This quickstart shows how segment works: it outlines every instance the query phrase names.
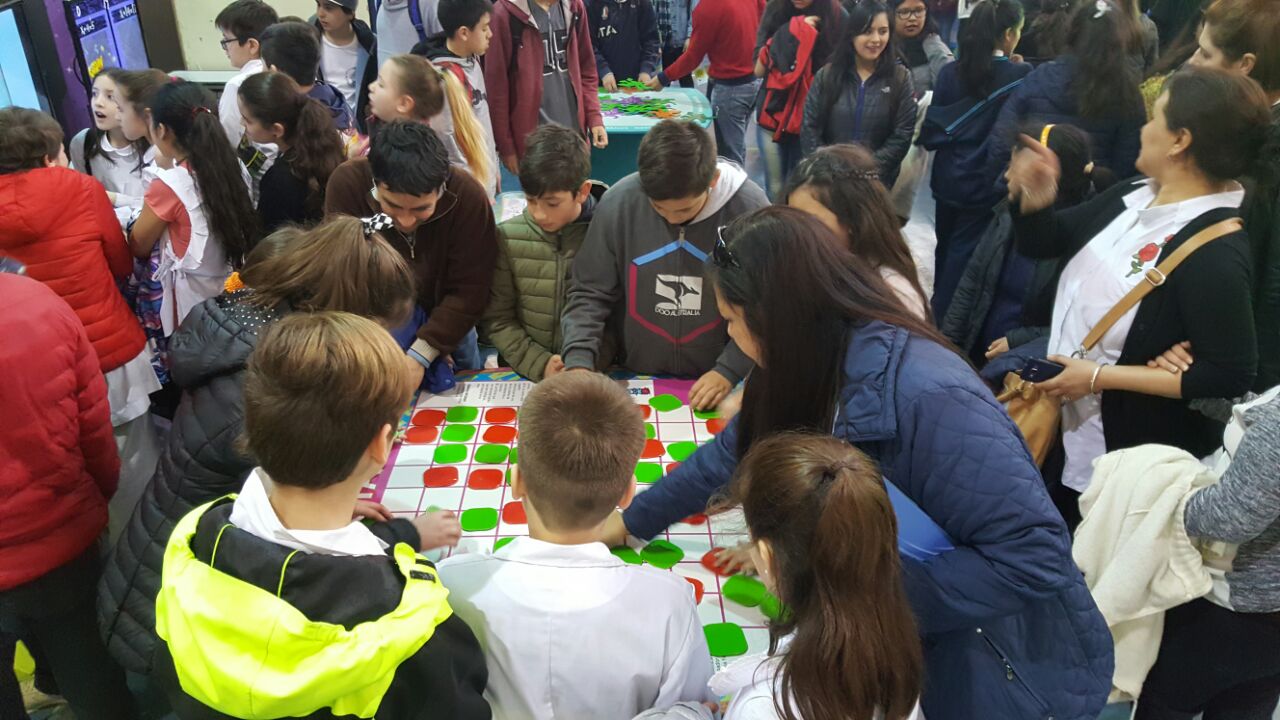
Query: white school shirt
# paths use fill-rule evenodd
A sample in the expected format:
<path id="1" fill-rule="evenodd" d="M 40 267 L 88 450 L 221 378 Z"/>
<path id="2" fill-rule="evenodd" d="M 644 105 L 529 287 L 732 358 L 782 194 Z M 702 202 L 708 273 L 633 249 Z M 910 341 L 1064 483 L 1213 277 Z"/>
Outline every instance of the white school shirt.
<path id="1" fill-rule="evenodd" d="M 321 64 L 324 80 L 331 84 L 342 94 L 349 109 L 353 114 L 357 111 L 357 93 L 358 85 L 355 77 L 360 49 L 358 38 L 354 37 L 347 45 L 337 45 L 321 32 L 322 49 Z"/>
<path id="2" fill-rule="evenodd" d="M 285 528 L 271 504 L 266 488 L 270 480 L 263 468 L 254 468 L 233 504 L 229 522 L 236 527 L 271 543 L 310 553 L 335 556 L 385 556 L 388 545 L 378 538 L 362 522 L 354 521 L 341 529 L 327 530 L 300 530 Z"/>
<path id="3" fill-rule="evenodd" d="M 1137 284 L 1144 281 L 1145 271 L 1158 265 L 1159 251 L 1173 236 L 1201 214 L 1219 208 L 1239 208 L 1245 191 L 1237 182 L 1229 191 L 1150 208 L 1159 188 L 1149 179 L 1124 197 L 1125 209 L 1069 261 L 1057 286 L 1048 353 L 1069 356 L 1078 350 L 1093 327 Z M 1089 487 L 1094 460 L 1106 453 L 1100 395 L 1088 395 L 1062 407 L 1063 442 L 1066 455 L 1062 483 L 1081 493 Z M 1114 365 L 1118 361 L 1138 308 L 1133 308 L 1118 321 L 1085 357 L 1091 361 Z"/>
<path id="4" fill-rule="evenodd" d="M 491 555 L 456 555 L 438 564 L 440 578 L 449 590 L 452 609 L 471 627 L 484 651 L 490 676 L 485 694 L 496 720 L 524 720 L 574 718 L 629 718 L 647 708 L 669 706 L 681 701 L 708 699 L 706 684 L 712 673 L 712 664 L 690 583 L 673 572 L 625 564 L 602 543 L 559 545 L 521 536 Z"/>
<path id="5" fill-rule="evenodd" d="M 266 64 L 260 59 L 252 59 L 245 64 L 235 76 L 228 80 L 219 99 L 218 112 L 219 120 L 233 148 L 238 148 L 244 133 L 243 122 L 238 103 L 238 90 L 245 79 L 252 75 L 266 71 Z M 278 150 L 277 145 L 253 143 L 266 157 L 269 163 L 263 167 L 263 173 L 275 157 Z"/>
<path id="6" fill-rule="evenodd" d="M 143 175 L 146 165 L 154 159 L 154 150 L 149 148 L 143 158 L 142 169 L 139 169 L 139 157 L 132 142 L 121 148 L 114 147 L 105 134 L 100 139 L 100 153 L 87 163 L 84 159 L 86 152 L 85 146 L 87 129 L 75 135 L 69 143 L 72 168 L 80 172 L 90 174 L 102 184 L 106 190 L 117 194 L 116 206 L 141 206 L 147 183 Z"/>

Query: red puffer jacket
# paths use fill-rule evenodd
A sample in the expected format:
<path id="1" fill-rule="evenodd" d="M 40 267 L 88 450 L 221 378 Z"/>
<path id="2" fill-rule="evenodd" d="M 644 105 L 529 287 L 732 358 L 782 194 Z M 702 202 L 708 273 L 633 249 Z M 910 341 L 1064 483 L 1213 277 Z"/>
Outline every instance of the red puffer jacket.
<path id="1" fill-rule="evenodd" d="M 8 255 L 26 264 L 28 276 L 44 282 L 68 303 L 84 325 L 104 373 L 121 366 L 142 352 L 146 339 L 139 323 L 119 291 L 116 283 L 132 271 L 132 258 L 119 223 L 99 181 L 67 168 L 51 167 L 0 175 L 0 255 Z"/>
<path id="2" fill-rule="evenodd" d="M 0 274 L 0 345 L 0 393 L 5 411 L 0 412 L 0 592 L 29 582 L 81 555 L 99 536 L 107 524 L 107 500 L 116 490 L 120 465 L 113 436 L 105 380 L 81 322 L 63 300 L 38 281 L 10 274 Z"/>

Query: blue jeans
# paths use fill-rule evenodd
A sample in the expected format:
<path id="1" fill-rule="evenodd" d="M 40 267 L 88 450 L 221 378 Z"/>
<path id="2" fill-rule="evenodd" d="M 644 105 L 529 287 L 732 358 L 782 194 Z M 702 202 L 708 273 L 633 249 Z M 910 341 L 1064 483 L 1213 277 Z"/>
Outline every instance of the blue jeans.
<path id="1" fill-rule="evenodd" d="M 755 103 L 761 80 L 755 79 L 744 84 L 732 85 L 716 82 L 710 87 L 709 96 L 713 112 L 715 134 L 719 155 L 744 167 L 746 152 L 745 135 Z"/>
<path id="2" fill-rule="evenodd" d="M 482 369 L 484 362 L 478 347 L 477 331 L 473 327 L 464 337 L 452 354 L 456 370 L 469 370 Z M 407 323 L 390 331 L 392 335 L 402 348 L 407 350 L 416 339 L 418 329 L 427 322 L 429 314 L 419 306 L 415 306 L 412 317 Z"/>

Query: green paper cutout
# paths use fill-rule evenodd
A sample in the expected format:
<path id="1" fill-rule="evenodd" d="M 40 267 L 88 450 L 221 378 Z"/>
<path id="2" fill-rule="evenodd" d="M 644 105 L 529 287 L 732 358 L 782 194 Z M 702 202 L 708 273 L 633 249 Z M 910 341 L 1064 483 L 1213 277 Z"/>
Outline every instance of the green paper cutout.
<path id="1" fill-rule="evenodd" d="M 723 597 L 745 607 L 756 607 L 761 605 L 768 593 L 766 588 L 762 582 L 755 578 L 742 575 L 734 575 L 725 581 L 721 590 Z"/>
<path id="2" fill-rule="evenodd" d="M 492 548 L 495 552 L 500 549 L 514 540 L 514 538 L 510 537 L 505 537 L 497 540 Z"/>
<path id="3" fill-rule="evenodd" d="M 475 423 L 479 416 L 479 409 L 472 406 L 456 406 L 446 410 L 446 421 L 452 423 Z"/>
<path id="4" fill-rule="evenodd" d="M 654 463 L 641 463 L 636 467 L 635 475 L 637 482 L 643 484 L 652 484 L 658 482 L 661 478 L 663 474 L 661 465 Z"/>
<path id="5" fill-rule="evenodd" d="M 679 547 L 666 540 L 654 540 L 641 551 L 642 558 L 649 564 L 662 569 L 669 569 L 683 559 L 685 553 Z"/>
<path id="6" fill-rule="evenodd" d="M 518 456 L 519 446 L 511 447 L 509 461 L 513 465 L 518 463 Z"/>
<path id="7" fill-rule="evenodd" d="M 472 440 L 476 434 L 476 430 L 475 426 L 467 425 L 447 425 L 444 429 L 441 435 L 441 439 L 446 442 L 452 442 L 456 443 L 463 442 L 468 442 Z"/>
<path id="8" fill-rule="evenodd" d="M 500 445 L 487 444 L 479 447 L 476 451 L 474 458 L 475 463 L 480 464 L 501 464 L 507 462 L 512 450 L 506 446 Z"/>
<path id="9" fill-rule="evenodd" d="M 691 441 L 681 441 L 672 443 L 667 446 L 667 452 L 672 458 L 678 462 L 683 462 L 697 450 L 698 444 Z"/>
<path id="10" fill-rule="evenodd" d="M 719 418 L 721 414 L 716 410 L 695 410 L 694 413 L 695 418 L 702 420 L 707 420 Z"/>
<path id="11" fill-rule="evenodd" d="M 676 410 L 682 407 L 685 404 L 673 395 L 666 394 L 656 396 L 649 401 L 649 405 L 655 410 L 662 412 L 668 412 Z"/>
<path id="12" fill-rule="evenodd" d="M 611 549 L 611 553 L 628 564 L 639 565 L 642 563 L 642 558 L 634 549 L 628 546 L 620 546 Z"/>
<path id="13" fill-rule="evenodd" d="M 460 523 L 463 531 L 472 532 L 481 532 L 491 530 L 497 527 L 499 517 L 498 510 L 494 508 L 473 508 L 463 511 L 460 517 Z"/>
<path id="14" fill-rule="evenodd" d="M 733 623 L 715 623 L 703 627 L 710 653 L 714 657 L 726 657 L 744 655 L 747 651 L 748 647 L 744 632 L 741 627 Z"/>
<path id="15" fill-rule="evenodd" d="M 772 621 L 780 621 L 785 612 L 785 608 L 777 597 L 771 593 L 766 593 L 760 605 L 760 610 L 765 617 Z"/>
<path id="16" fill-rule="evenodd" d="M 656 429 L 653 424 L 649 423 L 645 423 L 645 431 L 647 439 L 656 439 L 657 436 Z"/>
<path id="17" fill-rule="evenodd" d="M 467 457 L 467 445 L 450 444 L 437 447 L 433 454 L 433 462 L 436 464 L 453 464 L 464 462 Z"/>

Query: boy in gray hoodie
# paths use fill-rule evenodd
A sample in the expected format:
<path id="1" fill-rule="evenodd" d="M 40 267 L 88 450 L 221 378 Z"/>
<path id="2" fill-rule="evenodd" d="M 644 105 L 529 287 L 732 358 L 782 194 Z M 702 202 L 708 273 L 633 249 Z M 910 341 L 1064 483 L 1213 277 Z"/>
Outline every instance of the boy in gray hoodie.
<path id="1" fill-rule="evenodd" d="M 619 181 L 602 197 L 574 267 L 563 320 L 563 358 L 567 370 L 595 368 L 606 326 L 619 327 L 622 365 L 633 372 L 698 378 L 689 396 L 696 409 L 713 409 L 749 371 L 753 363 L 730 341 L 705 272 L 722 227 L 738 217 L 770 204 L 762 190 L 735 164 L 717 161 L 715 144 L 710 134 L 693 123 L 666 120 L 651 129 L 641 142 L 637 172 Z"/>

